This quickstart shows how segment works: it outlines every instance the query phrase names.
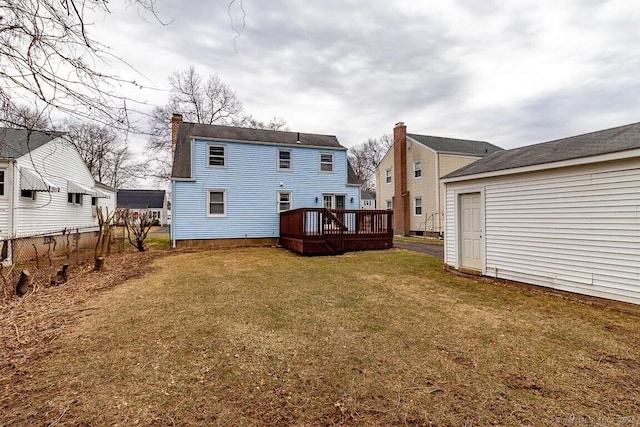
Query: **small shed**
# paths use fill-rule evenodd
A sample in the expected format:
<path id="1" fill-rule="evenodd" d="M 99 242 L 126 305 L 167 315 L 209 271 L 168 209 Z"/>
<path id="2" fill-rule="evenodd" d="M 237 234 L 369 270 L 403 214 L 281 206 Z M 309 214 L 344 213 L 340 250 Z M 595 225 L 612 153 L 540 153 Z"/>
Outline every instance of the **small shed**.
<path id="1" fill-rule="evenodd" d="M 445 264 L 460 270 L 592 296 L 640 304 L 640 122 L 619 127 L 500 152 L 479 160 L 443 177 L 446 190 L 445 248 Z"/>

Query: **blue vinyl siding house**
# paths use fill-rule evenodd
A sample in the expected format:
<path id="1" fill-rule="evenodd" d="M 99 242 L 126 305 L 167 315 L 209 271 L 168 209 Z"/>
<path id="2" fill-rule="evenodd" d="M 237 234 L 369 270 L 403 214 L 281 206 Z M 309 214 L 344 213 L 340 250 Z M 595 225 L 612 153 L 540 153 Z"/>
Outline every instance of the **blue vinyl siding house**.
<path id="1" fill-rule="evenodd" d="M 347 161 L 347 150 L 332 136 L 213 125 L 205 125 L 182 122 L 180 115 L 174 115 L 172 123 L 174 151 L 174 161 L 172 173 L 172 218 L 171 237 L 174 245 L 206 243 L 216 245 L 240 245 L 276 243 L 279 236 L 279 212 L 304 207 L 317 207 L 358 209 L 360 188 Z"/>

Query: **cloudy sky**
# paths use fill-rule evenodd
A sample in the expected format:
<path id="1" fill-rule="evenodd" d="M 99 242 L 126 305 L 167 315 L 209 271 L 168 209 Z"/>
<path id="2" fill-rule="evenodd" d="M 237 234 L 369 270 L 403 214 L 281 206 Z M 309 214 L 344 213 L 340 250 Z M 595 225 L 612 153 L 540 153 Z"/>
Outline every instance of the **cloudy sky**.
<path id="1" fill-rule="evenodd" d="M 112 13 L 97 22 L 91 32 L 143 75 L 133 78 L 159 90 L 141 90 L 134 95 L 152 105 L 166 103 L 169 74 L 192 65 L 202 74 L 217 73 L 237 94 L 247 112 L 264 121 L 275 116 L 285 118 L 291 131 L 334 134 L 347 147 L 392 131 L 395 122 L 404 121 L 411 133 L 484 140 L 509 148 L 640 121 L 640 9 L 634 1 L 562 0 L 480 0 L 404 1 L 303 0 L 241 1 L 246 14 L 244 27 L 240 0 L 157 0 L 156 7 L 159 17 L 169 25 L 163 25 L 134 7 L 123 7 L 124 1 L 110 1 Z M 229 2 L 233 24 L 240 33 L 236 40 L 229 14 Z M 131 78 L 131 72 L 120 68 L 119 74 Z"/>

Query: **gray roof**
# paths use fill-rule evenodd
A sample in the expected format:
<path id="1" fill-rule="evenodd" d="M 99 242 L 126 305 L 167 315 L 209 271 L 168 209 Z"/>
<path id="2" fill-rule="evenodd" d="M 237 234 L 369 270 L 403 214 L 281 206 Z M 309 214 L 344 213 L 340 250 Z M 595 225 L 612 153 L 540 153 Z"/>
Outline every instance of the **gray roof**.
<path id="1" fill-rule="evenodd" d="M 0 127 L 0 158 L 18 158 L 39 147 L 65 134 L 64 132 L 44 131 L 31 131 L 23 129 L 4 128 Z"/>
<path id="2" fill-rule="evenodd" d="M 215 139 L 225 141 L 235 141 L 279 145 L 322 147 L 346 150 L 338 141 L 335 136 L 292 132 L 214 125 L 209 125 L 181 122 L 178 131 L 172 171 L 172 178 L 191 178 L 191 159 L 190 140 L 194 138 Z M 299 139 L 300 144 L 296 143 Z"/>
<path id="3" fill-rule="evenodd" d="M 640 122 L 627 125 L 576 136 L 546 142 L 499 152 L 470 164 L 447 175 L 443 178 L 451 178 L 523 167 L 576 159 L 636 149 L 640 149 Z"/>
<path id="4" fill-rule="evenodd" d="M 457 139 L 455 138 L 439 137 L 407 133 L 407 136 L 421 144 L 437 152 L 442 152 L 477 156 L 482 157 L 503 150 L 503 149 L 487 142 L 483 141 Z"/>
<path id="5" fill-rule="evenodd" d="M 148 190 L 126 189 L 119 189 L 117 192 L 117 207 L 136 209 L 149 209 L 147 208 L 161 209 L 164 207 L 165 197 L 165 190 Z"/>
<path id="6" fill-rule="evenodd" d="M 366 191 L 365 190 L 361 190 L 360 197 L 364 200 L 372 200 L 376 198 L 376 197 L 375 193 Z"/>
<path id="7" fill-rule="evenodd" d="M 359 182 L 356 174 L 349 161 L 347 159 L 347 184 L 359 185 Z"/>

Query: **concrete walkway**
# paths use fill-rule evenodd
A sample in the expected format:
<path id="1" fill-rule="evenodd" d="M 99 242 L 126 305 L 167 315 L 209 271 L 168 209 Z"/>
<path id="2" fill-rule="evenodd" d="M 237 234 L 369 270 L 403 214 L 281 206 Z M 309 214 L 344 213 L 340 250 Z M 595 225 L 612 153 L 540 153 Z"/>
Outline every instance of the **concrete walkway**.
<path id="1" fill-rule="evenodd" d="M 425 243 L 419 242 L 409 242 L 394 240 L 393 244 L 395 248 L 404 249 L 418 252 L 427 254 L 436 257 L 443 259 L 444 257 L 444 246 L 440 243 L 431 243 L 425 239 Z"/>

